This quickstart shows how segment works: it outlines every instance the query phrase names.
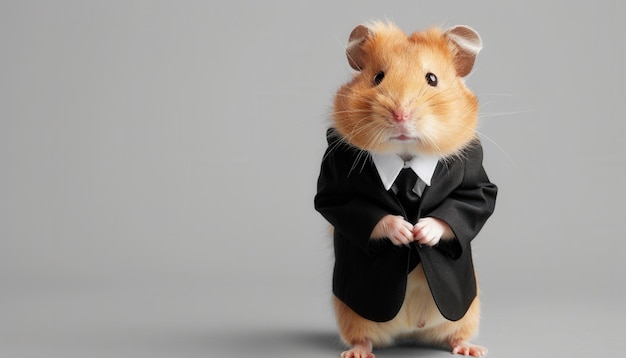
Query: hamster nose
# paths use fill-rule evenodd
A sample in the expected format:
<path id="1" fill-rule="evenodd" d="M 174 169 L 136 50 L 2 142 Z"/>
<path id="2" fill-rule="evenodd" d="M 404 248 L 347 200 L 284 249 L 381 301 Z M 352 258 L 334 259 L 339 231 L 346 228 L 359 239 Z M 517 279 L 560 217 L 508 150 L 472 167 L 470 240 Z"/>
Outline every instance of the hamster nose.
<path id="1" fill-rule="evenodd" d="M 402 122 L 406 121 L 410 118 L 410 114 L 408 111 L 401 109 L 397 109 L 392 111 L 393 118 L 398 122 Z"/>

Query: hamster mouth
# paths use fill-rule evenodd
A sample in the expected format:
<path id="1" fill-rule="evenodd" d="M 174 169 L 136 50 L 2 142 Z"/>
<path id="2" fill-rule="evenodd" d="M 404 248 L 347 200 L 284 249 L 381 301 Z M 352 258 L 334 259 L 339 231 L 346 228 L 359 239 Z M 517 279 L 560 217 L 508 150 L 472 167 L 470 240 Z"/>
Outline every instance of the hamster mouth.
<path id="1" fill-rule="evenodd" d="M 403 134 L 395 136 L 393 136 L 389 139 L 392 141 L 405 142 L 412 142 L 417 140 L 417 138 L 415 137 Z"/>

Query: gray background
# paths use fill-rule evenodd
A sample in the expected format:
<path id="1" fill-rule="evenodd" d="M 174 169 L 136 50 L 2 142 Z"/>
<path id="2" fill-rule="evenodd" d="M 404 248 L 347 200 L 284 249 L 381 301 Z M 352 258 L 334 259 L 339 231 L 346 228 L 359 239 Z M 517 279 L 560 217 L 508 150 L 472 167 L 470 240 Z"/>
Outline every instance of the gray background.
<path id="1" fill-rule="evenodd" d="M 340 351 L 330 304 L 330 279 L 333 257 L 325 223 L 312 204 L 333 93 L 351 74 L 342 49 L 350 32 L 356 24 L 377 19 L 391 19 L 408 32 L 432 25 L 472 25 L 482 36 L 485 46 L 467 83 L 480 98 L 480 131 L 486 153 L 485 166 L 500 190 L 496 212 L 475 242 L 475 258 L 483 295 L 483 321 L 477 342 L 489 346 L 491 357 L 608 357 L 624 353 L 625 245 L 622 232 L 626 174 L 623 102 L 626 76 L 624 50 L 626 4 L 618 1 L 457 1 L 257 1 L 61 1 L 0 1 L 0 357 L 337 357 Z M 448 357 L 448 352 L 414 347 L 397 347 L 376 352 L 378 357 Z"/>

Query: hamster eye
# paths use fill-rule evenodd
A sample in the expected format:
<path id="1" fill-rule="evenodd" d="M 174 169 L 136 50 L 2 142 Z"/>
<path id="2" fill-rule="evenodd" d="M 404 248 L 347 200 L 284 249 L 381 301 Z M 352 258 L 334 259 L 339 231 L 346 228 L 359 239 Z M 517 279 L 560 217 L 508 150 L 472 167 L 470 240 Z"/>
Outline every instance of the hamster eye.
<path id="1" fill-rule="evenodd" d="M 427 73 L 425 77 L 428 84 L 433 87 L 436 87 L 438 83 L 438 80 L 436 75 L 430 72 L 428 73 Z"/>
<path id="2" fill-rule="evenodd" d="M 376 73 L 373 79 L 373 82 L 376 86 L 380 84 L 384 78 L 385 77 L 385 73 L 383 71 L 379 71 L 381 72 Z"/>

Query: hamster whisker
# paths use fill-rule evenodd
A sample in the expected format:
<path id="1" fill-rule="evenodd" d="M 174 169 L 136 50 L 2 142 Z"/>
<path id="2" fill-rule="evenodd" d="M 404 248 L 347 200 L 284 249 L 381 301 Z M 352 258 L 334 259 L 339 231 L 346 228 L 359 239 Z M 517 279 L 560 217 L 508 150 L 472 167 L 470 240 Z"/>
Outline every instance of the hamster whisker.
<path id="1" fill-rule="evenodd" d="M 384 129 L 380 127 L 377 123 L 373 122 L 368 123 L 369 126 L 374 127 L 372 131 L 371 130 L 371 135 L 367 143 L 367 147 L 370 148 L 374 148 L 380 146 L 380 144 L 386 140 L 385 135 L 386 133 Z"/>
<path id="2" fill-rule="evenodd" d="M 485 139 L 491 143 L 498 148 L 498 150 L 502 152 L 503 154 L 514 168 L 516 172 L 519 172 L 519 168 L 515 165 L 515 163 L 509 155 L 495 140 L 481 132 L 476 128 L 474 128 L 474 130 L 477 136 Z M 466 128 L 471 128 L 473 127 L 467 126 L 463 126 Z"/>
<path id="3" fill-rule="evenodd" d="M 353 130 L 346 136 L 348 141 L 352 141 L 352 139 L 363 132 L 370 133 L 371 129 L 375 130 L 377 125 L 373 122 L 371 121 L 364 124 L 361 123 L 367 119 L 368 118 L 364 118 L 356 125 L 355 125 Z M 373 136 L 368 140 L 371 142 Z M 371 144 L 368 141 L 367 145 Z M 369 127 L 374 127 L 372 128 Z"/>
<path id="4" fill-rule="evenodd" d="M 336 93 L 336 97 L 344 97 L 349 99 L 356 100 L 370 104 L 376 103 L 376 101 L 365 96 L 351 93 L 351 94 Z"/>
<path id="5" fill-rule="evenodd" d="M 345 140 L 341 135 L 337 134 L 338 135 L 335 135 L 333 140 L 329 145 L 327 152 L 324 156 L 323 159 L 325 159 L 336 150 L 340 147 L 345 144 L 348 144 Z"/>
<path id="6" fill-rule="evenodd" d="M 443 101 L 439 103 L 430 103 L 431 100 L 435 98 L 441 98 L 440 93 L 436 92 L 438 91 L 433 91 L 433 93 L 429 96 L 423 99 L 423 103 L 431 105 L 436 105 L 444 103 Z M 429 86 L 427 85 L 422 85 L 420 89 L 419 97 L 423 96 L 422 95 L 423 90 L 424 90 Z M 450 87 L 445 87 L 440 90 L 445 91 Z M 452 99 L 448 100 L 446 101 L 448 102 L 452 102 Z"/>
<path id="7" fill-rule="evenodd" d="M 435 149 L 435 151 L 440 158 L 445 158 L 444 152 L 441 149 L 437 142 L 436 138 L 427 133 L 423 133 L 420 137 L 421 140 L 426 143 L 431 147 Z"/>
<path id="8" fill-rule="evenodd" d="M 477 92 L 477 96 L 481 97 L 488 96 L 509 96 L 507 97 L 513 96 L 513 94 L 505 93 L 482 93 L 478 94 Z"/>
<path id="9" fill-rule="evenodd" d="M 374 130 L 370 132 L 370 136 L 368 142 L 366 143 L 366 147 L 370 148 L 379 146 L 386 138 L 385 137 L 386 132 L 381 128 L 374 123 L 370 122 L 365 125 L 371 125 L 375 126 Z M 350 172 L 355 169 L 359 161 L 363 156 L 363 162 L 361 166 L 360 173 L 364 169 L 365 165 L 370 158 L 371 160 L 371 154 L 366 150 L 361 150 Z"/>
<path id="10" fill-rule="evenodd" d="M 489 141 L 490 142 L 498 148 L 504 155 L 513 167 L 517 173 L 518 171 L 519 173 L 519 169 L 515 164 L 515 163 L 506 151 L 494 140 L 493 139 L 477 130 L 476 131 L 477 135 Z"/>
<path id="11" fill-rule="evenodd" d="M 369 152 L 366 151 L 366 150 L 360 149 L 351 168 L 348 175 L 357 167 L 359 162 L 363 159 L 363 163 L 359 172 L 363 172 L 362 171 L 369 157 Z"/>
<path id="12" fill-rule="evenodd" d="M 355 126 L 351 133 L 347 134 L 345 139 L 340 135 L 338 135 L 336 140 L 329 144 L 329 148 L 327 154 L 323 157 L 325 158 L 329 155 L 335 150 L 344 144 L 350 145 L 351 139 L 353 138 L 361 132 L 368 129 L 368 125 L 372 125 L 370 123 L 362 124 L 370 117 L 363 116 Z M 369 113 L 369 110 L 348 110 L 344 111 L 335 111 L 331 114 L 356 113 Z"/>
<path id="13" fill-rule="evenodd" d="M 364 124 L 360 123 L 364 121 L 369 118 L 365 117 L 356 125 L 355 125 L 353 130 L 346 136 L 346 140 L 350 143 L 352 138 L 364 131 L 368 132 L 370 131 L 369 127 L 373 126 L 373 122 L 367 122 Z M 358 148 L 359 152 L 356 157 L 354 162 L 349 172 L 350 174 L 358 165 L 362 158 L 363 162 L 360 171 L 362 171 L 369 158 L 369 153 L 367 150 Z M 376 135 L 372 135 L 368 141 L 365 146 L 370 147 L 372 139 Z"/>
<path id="14" fill-rule="evenodd" d="M 369 113 L 372 111 L 365 109 L 361 110 L 351 110 L 337 111 L 333 111 L 333 114 L 343 114 L 360 113 Z"/>
<path id="15" fill-rule="evenodd" d="M 420 87 L 420 88 L 417 95 L 415 96 L 418 98 L 422 98 L 424 92 L 427 88 L 427 86 L 426 84 L 422 84 Z M 429 99 L 425 100 L 428 101 L 428 100 Z M 432 96 L 431 97 L 432 99 Z"/>
<path id="16" fill-rule="evenodd" d="M 502 116 L 513 115 L 527 113 L 535 113 L 535 111 L 532 111 L 529 110 L 525 111 L 519 111 L 503 112 L 485 113 L 487 112 L 479 113 L 479 117 L 480 119 L 484 118 L 488 118 Z"/>

